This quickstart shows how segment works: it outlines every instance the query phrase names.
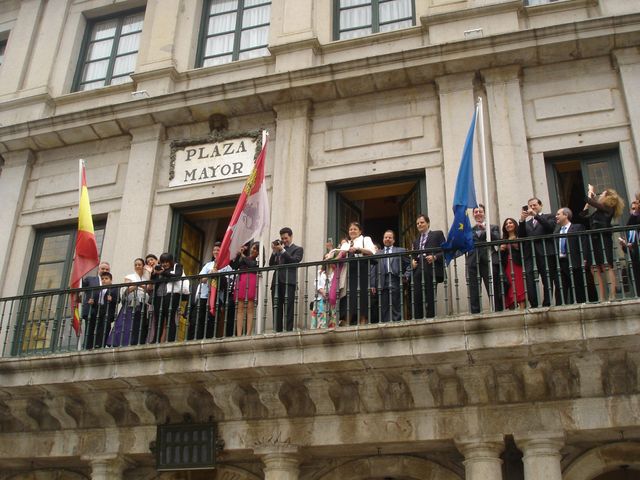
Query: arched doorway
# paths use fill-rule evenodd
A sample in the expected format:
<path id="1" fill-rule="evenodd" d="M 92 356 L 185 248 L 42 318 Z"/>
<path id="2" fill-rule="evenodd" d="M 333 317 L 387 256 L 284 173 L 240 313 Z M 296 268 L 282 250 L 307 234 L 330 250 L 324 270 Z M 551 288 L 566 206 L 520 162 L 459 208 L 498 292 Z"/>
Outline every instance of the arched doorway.
<path id="1" fill-rule="evenodd" d="M 628 480 L 640 478 L 640 442 L 616 442 L 591 449 L 580 456 L 569 465 L 563 475 L 564 480 Z"/>
<path id="2" fill-rule="evenodd" d="M 415 457 L 396 455 L 381 455 L 347 462 L 320 476 L 315 480 L 421 480 L 425 479 L 436 480 L 463 480 L 457 474 L 432 461 Z"/>

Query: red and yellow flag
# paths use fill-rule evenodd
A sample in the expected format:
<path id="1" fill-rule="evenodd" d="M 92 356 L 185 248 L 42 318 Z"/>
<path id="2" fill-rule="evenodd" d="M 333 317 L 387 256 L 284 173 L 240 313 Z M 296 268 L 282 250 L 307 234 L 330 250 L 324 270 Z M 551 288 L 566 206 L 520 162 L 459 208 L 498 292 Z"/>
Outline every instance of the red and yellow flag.
<path id="1" fill-rule="evenodd" d="M 231 255 L 235 255 L 243 244 L 253 239 L 258 239 L 267 224 L 270 214 L 264 173 L 267 143 L 268 139 L 267 133 L 263 130 L 262 146 L 253 168 L 243 188 L 222 242 L 221 247 L 215 262 L 215 269 L 219 270 L 228 265 L 231 259 Z M 217 290 L 217 277 L 212 280 L 209 301 L 210 314 L 215 315 Z"/>
<path id="2" fill-rule="evenodd" d="M 84 161 L 80 159 L 80 193 L 78 213 L 78 230 L 76 238 L 76 242 L 70 286 L 72 288 L 80 288 L 82 279 L 85 275 L 99 264 L 99 256 L 92 218 L 88 191 L 86 179 L 85 166 Z M 78 303 L 78 298 L 77 294 L 71 294 L 71 306 L 73 314 L 73 327 L 78 337 L 81 331 L 81 324 Z"/>

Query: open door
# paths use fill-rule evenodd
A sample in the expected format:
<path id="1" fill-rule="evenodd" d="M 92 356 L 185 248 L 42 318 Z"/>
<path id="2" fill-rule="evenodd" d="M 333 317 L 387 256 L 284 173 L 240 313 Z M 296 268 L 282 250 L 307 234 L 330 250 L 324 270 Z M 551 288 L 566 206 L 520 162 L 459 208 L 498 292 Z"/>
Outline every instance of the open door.
<path id="1" fill-rule="evenodd" d="M 580 224 L 581 218 L 577 215 L 583 208 L 588 184 L 594 185 L 596 192 L 601 192 L 606 188 L 614 188 L 628 205 L 628 201 L 617 149 L 586 154 L 571 155 L 549 159 L 547 163 L 547 177 L 550 191 L 551 209 L 553 213 L 561 207 L 568 206 L 574 214 L 574 221 Z"/>
<path id="2" fill-rule="evenodd" d="M 169 251 L 173 253 L 178 262 L 182 264 L 186 275 L 197 275 L 204 264 L 210 260 L 212 248 L 216 241 L 222 241 L 235 206 L 235 199 L 221 204 L 193 207 L 181 209 L 174 209 Z"/>
<path id="3" fill-rule="evenodd" d="M 328 229 L 329 235 L 334 241 L 334 245 L 338 245 L 341 238 L 347 237 L 349 223 L 356 220 L 362 225 L 364 234 L 371 237 L 376 244 L 381 245 L 384 231 L 390 229 L 396 232 L 397 238 L 396 245 L 410 247 L 412 240 L 416 237 L 415 222 L 416 218 L 426 204 L 426 182 L 424 176 L 416 176 L 409 178 L 371 181 L 345 185 L 336 185 L 329 188 L 329 208 Z"/>

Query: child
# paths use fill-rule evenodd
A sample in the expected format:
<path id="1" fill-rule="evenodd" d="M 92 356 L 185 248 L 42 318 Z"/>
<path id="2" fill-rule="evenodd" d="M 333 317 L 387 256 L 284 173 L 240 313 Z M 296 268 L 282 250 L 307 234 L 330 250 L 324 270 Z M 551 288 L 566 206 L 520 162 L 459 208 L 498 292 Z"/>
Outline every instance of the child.
<path id="1" fill-rule="evenodd" d="M 93 291 L 87 303 L 92 306 L 88 320 L 85 347 L 87 349 L 100 348 L 104 347 L 106 333 L 115 317 L 115 313 L 119 298 L 119 292 L 117 288 L 111 287 L 112 283 L 112 275 L 109 271 L 100 273 L 101 286 L 107 288 L 101 288 Z"/>

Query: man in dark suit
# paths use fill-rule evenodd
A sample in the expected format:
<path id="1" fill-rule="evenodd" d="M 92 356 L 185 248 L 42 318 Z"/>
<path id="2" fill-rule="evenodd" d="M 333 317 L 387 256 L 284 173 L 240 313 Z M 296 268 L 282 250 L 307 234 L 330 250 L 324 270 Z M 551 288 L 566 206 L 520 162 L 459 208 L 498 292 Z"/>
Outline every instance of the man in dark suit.
<path id="1" fill-rule="evenodd" d="M 110 264 L 105 261 L 101 261 L 98 266 L 98 271 L 96 276 L 87 276 L 82 279 L 81 288 L 92 288 L 82 293 L 81 317 L 84 321 L 85 325 L 87 324 L 91 315 L 95 315 L 95 306 L 90 303 L 89 301 L 97 291 L 97 287 L 102 286 L 100 275 L 106 272 L 110 272 Z M 86 331 L 85 333 L 85 347 L 87 344 Z"/>
<path id="2" fill-rule="evenodd" d="M 469 292 L 471 313 L 477 313 L 481 312 L 480 297 L 480 282 L 484 283 L 485 289 L 490 297 L 489 253 L 491 255 L 493 295 L 493 302 L 495 311 L 502 311 L 504 290 L 501 279 L 503 276 L 500 267 L 500 258 L 496 248 L 492 246 L 477 246 L 478 243 L 489 241 L 486 234 L 485 215 L 484 205 L 480 204 L 472 211 L 476 223 L 472 228 L 475 247 L 471 252 L 467 254 L 466 261 L 467 279 Z M 501 231 L 497 225 L 491 224 L 491 241 L 499 240 Z"/>
<path id="3" fill-rule="evenodd" d="M 543 299 L 542 306 L 550 306 L 552 285 L 551 276 L 557 271 L 552 238 L 544 240 L 540 239 L 530 242 L 524 242 L 523 246 L 524 252 L 524 264 L 528 299 L 532 308 L 538 307 L 538 293 L 535 278 L 536 267 L 543 286 Z M 544 236 L 553 234 L 556 226 L 554 214 L 542 214 L 542 202 L 535 197 L 528 200 L 528 205 L 523 208 L 518 228 L 518 234 L 519 238 Z"/>
<path id="4" fill-rule="evenodd" d="M 412 271 L 412 318 L 424 318 L 424 307 L 426 303 L 426 318 L 433 318 L 435 314 L 435 298 L 438 284 L 444 282 L 444 273 L 443 250 L 436 251 L 445 241 L 444 233 L 440 230 L 430 231 L 430 220 L 427 215 L 421 214 L 417 216 L 416 224 L 419 234 L 412 246 L 413 250 L 430 250 L 413 256 L 411 263 Z"/>
<path id="5" fill-rule="evenodd" d="M 370 278 L 371 291 L 373 295 L 377 295 L 381 306 L 381 322 L 397 321 L 401 321 L 401 293 L 402 289 L 401 282 L 404 273 L 408 268 L 410 263 L 408 255 L 397 255 L 397 256 L 382 258 L 372 263 Z M 397 254 L 406 252 L 406 249 L 394 246 L 395 242 L 395 233 L 391 230 L 384 231 L 383 240 L 384 248 L 377 251 L 376 255 L 382 255 Z"/>
<path id="6" fill-rule="evenodd" d="M 110 325 L 114 321 L 117 307 L 120 297 L 118 288 L 109 286 L 112 284 L 112 276 L 110 272 L 102 272 L 100 275 L 101 284 L 104 288 L 92 290 L 87 302 L 90 307 L 89 317 L 87 323 L 87 327 L 85 349 L 103 348 Z"/>
<path id="7" fill-rule="evenodd" d="M 294 267 L 290 268 L 280 268 L 275 271 L 271 287 L 272 294 L 275 331 L 279 332 L 283 331 L 283 318 L 286 318 L 286 331 L 292 331 L 294 326 L 295 297 L 297 282 L 297 268 Z M 292 243 L 292 230 L 288 227 L 284 227 L 279 231 L 281 240 L 277 240 L 272 243 L 272 254 L 269 260 L 269 266 L 301 263 L 303 256 L 303 248 Z"/>
<path id="8" fill-rule="evenodd" d="M 569 208 L 563 207 L 556 212 L 556 234 L 563 235 L 555 239 L 554 244 L 557 252 L 560 275 L 554 275 L 556 305 L 586 302 L 585 283 L 584 279 L 587 274 L 588 266 L 584 260 L 588 255 L 585 250 L 585 235 L 565 236 L 568 234 L 585 231 L 585 226 L 571 222 L 572 212 Z"/>

